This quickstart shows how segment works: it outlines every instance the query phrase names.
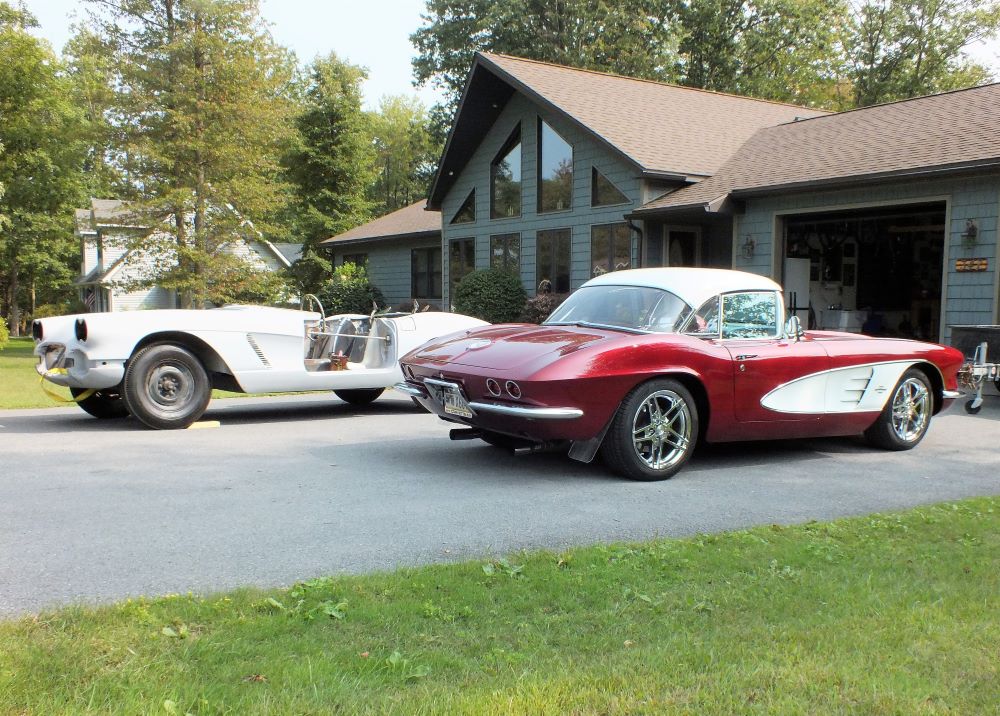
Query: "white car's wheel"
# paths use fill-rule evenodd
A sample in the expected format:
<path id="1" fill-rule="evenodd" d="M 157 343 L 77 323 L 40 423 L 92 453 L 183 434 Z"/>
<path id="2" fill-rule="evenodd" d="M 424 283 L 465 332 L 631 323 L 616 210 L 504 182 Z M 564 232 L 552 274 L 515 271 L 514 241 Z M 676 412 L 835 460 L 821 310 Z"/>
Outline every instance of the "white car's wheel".
<path id="1" fill-rule="evenodd" d="M 171 429 L 186 428 L 202 416 L 211 398 L 211 387 L 207 373 L 198 358 L 188 350 L 178 345 L 162 343 L 151 345 L 141 350 L 130 361 L 124 378 L 124 396 L 130 412 L 147 426 L 157 429 Z"/>
<path id="2" fill-rule="evenodd" d="M 378 398 L 384 392 L 384 388 L 375 388 L 373 389 L 357 389 L 335 390 L 334 393 L 342 400 L 354 406 L 361 406 L 369 404 Z"/>
<path id="3" fill-rule="evenodd" d="M 71 393 L 80 408 L 92 416 L 99 419 L 115 419 L 127 417 L 130 413 L 121 393 L 118 388 L 99 390 L 82 399 L 78 398 L 90 391 L 86 389 L 70 388 Z"/>

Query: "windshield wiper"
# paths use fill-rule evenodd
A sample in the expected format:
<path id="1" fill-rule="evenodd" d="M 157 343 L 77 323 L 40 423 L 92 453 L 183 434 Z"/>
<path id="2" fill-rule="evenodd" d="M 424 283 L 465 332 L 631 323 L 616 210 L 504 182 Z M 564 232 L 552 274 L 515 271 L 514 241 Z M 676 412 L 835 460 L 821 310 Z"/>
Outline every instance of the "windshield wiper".
<path id="1" fill-rule="evenodd" d="M 640 334 L 644 335 L 649 333 L 649 331 L 632 327 L 599 323 L 586 321 L 569 321 L 567 322 L 556 322 L 543 324 L 549 326 L 573 326 L 587 328 L 613 330 L 636 334 Z"/>

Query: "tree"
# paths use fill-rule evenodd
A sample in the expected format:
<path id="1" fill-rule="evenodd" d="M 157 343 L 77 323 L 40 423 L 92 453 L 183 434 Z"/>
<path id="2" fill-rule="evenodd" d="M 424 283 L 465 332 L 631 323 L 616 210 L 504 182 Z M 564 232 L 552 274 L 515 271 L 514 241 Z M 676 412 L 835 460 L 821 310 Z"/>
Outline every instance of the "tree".
<path id="1" fill-rule="evenodd" d="M 136 196 L 128 181 L 130 162 L 128 152 L 124 148 L 120 130 L 110 119 L 116 107 L 114 84 L 113 46 L 86 27 L 78 27 L 63 50 L 63 58 L 70 83 L 73 102 L 82 111 L 80 132 L 87 145 L 84 172 L 87 193 L 93 197 L 113 197 L 130 200 Z M 127 126 L 129 122 L 120 122 L 119 125 Z"/>
<path id="2" fill-rule="evenodd" d="M 299 137 L 284 159 L 286 175 L 295 188 L 294 233 L 304 244 L 303 257 L 293 269 L 293 276 L 301 291 L 314 293 L 329 275 L 330 267 L 317 248 L 320 242 L 366 221 L 371 215 L 371 205 L 366 192 L 374 176 L 374 153 L 370 130 L 361 106 L 361 82 L 366 76 L 365 70 L 341 60 L 334 54 L 313 61 L 306 74 L 303 104 L 294 122 Z"/>
<path id="3" fill-rule="evenodd" d="M 415 83 L 429 83 L 446 91 L 446 102 L 430 111 L 437 136 L 443 138 L 459 98 L 476 50 L 504 53 L 571 66 L 613 72 L 650 79 L 672 79 L 676 63 L 677 37 L 671 26 L 674 0 L 621 0 L 615 3 L 598 0 L 428 0 L 422 18 L 425 24 L 410 36 L 418 52 L 413 61 Z"/>
<path id="4" fill-rule="evenodd" d="M 689 86 L 775 100 L 811 105 L 828 105 L 836 90 L 839 50 L 837 43 L 846 18 L 846 7 L 843 0 L 690 0 L 677 3 L 677 28 L 680 35 L 678 81 Z"/>
<path id="5" fill-rule="evenodd" d="M 70 88 L 50 47 L 27 32 L 35 24 L 33 16 L 0 1 L 0 146 L 0 186 L 5 187 L 0 202 L 0 295 L 11 332 L 19 336 L 25 304 L 32 311 L 40 291 L 47 301 L 65 293 L 72 274 L 72 266 L 78 257 L 78 247 L 72 233 L 72 209 L 82 196 L 83 144 L 77 131 L 81 118 L 70 99 Z"/>
<path id="6" fill-rule="evenodd" d="M 370 115 L 375 155 L 376 173 L 368 194 L 374 206 L 374 213 L 380 215 L 399 209 L 425 197 L 442 146 L 432 138 L 429 118 L 426 109 L 418 99 L 401 96 L 390 96 L 382 99 L 378 111 Z"/>
<path id="7" fill-rule="evenodd" d="M 185 307 L 204 305 L 212 286 L 231 270 L 224 248 L 249 220 L 262 231 L 279 231 L 270 220 L 287 201 L 287 188 L 281 180 L 279 159 L 290 139 L 291 103 L 288 96 L 294 65 L 291 55 L 274 43 L 261 20 L 257 0 L 87 0 L 95 6 L 96 36 L 113 49 L 112 76 L 116 91 L 111 119 L 119 136 L 119 156 L 129 156 L 127 180 L 141 200 L 133 209 L 150 226 L 169 216 L 169 231 L 151 233 L 141 240 L 141 250 L 161 258 L 149 282 L 177 290 Z"/>
<path id="8" fill-rule="evenodd" d="M 990 70 L 966 58 L 962 50 L 976 41 L 995 38 L 1000 30 L 1000 2 L 977 0 L 856 0 L 852 4 L 853 12 L 846 36 L 846 73 L 852 88 L 851 104 L 858 107 L 980 84 L 990 79 Z"/>

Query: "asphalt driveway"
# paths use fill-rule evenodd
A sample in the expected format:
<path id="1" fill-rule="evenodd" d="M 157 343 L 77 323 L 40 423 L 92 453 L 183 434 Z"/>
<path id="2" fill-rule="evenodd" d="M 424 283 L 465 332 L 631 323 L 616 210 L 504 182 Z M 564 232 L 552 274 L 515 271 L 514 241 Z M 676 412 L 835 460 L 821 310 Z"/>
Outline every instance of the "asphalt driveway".
<path id="1" fill-rule="evenodd" d="M 221 427 L 169 432 L 146 431 L 135 421 L 97 422 L 75 408 L 0 412 L 0 615 L 12 615 L 72 602 L 108 601 L 132 595 L 214 591 L 244 585 L 274 586 L 322 574 L 386 570 L 401 566 L 502 554 L 523 548 L 549 548 L 732 529 L 758 524 L 791 523 L 903 508 L 929 502 L 1000 493 L 1000 397 L 992 391 L 980 416 L 966 416 L 959 404 L 935 420 L 923 445 L 908 453 L 881 453 L 852 438 L 764 442 L 702 448 L 678 477 L 663 483 L 636 483 L 615 478 L 598 463 L 585 466 L 557 455 L 512 456 L 477 441 L 450 443 L 447 424 L 414 409 L 409 400 L 392 392 L 360 412 L 326 395 L 215 401 L 204 419 L 221 421 Z"/>

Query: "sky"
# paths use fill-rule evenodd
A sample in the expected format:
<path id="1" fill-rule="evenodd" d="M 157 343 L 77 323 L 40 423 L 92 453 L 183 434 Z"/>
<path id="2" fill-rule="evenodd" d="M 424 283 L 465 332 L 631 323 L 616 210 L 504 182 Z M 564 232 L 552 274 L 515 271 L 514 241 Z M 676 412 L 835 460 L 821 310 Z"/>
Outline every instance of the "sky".
<path id="1" fill-rule="evenodd" d="M 305 62 L 334 50 L 340 57 L 368 68 L 370 77 L 363 87 L 366 109 L 374 109 L 383 95 L 417 95 L 428 107 L 442 98 L 443 94 L 429 87 L 413 88 L 411 60 L 415 52 L 408 36 L 422 24 L 420 15 L 425 6 L 425 0 L 261 0 L 262 15 L 271 25 L 271 31 L 277 42 L 295 51 L 301 61 Z M 36 34 L 49 40 L 58 52 L 70 37 L 70 25 L 83 13 L 80 0 L 25 0 L 26 7 L 40 20 Z M 1000 80 L 1000 38 L 980 44 L 968 49 L 973 58 L 991 68 Z"/>
<path id="2" fill-rule="evenodd" d="M 424 0 L 267 0 L 261 0 L 262 15 L 271 25 L 271 31 L 277 43 L 293 49 L 303 63 L 334 50 L 340 57 L 368 68 L 370 77 L 363 87 L 366 108 L 374 109 L 383 95 L 416 95 L 429 107 L 443 96 L 431 88 L 416 89 L 412 84 L 411 59 L 415 51 L 408 38 L 421 24 L 420 15 L 425 5 Z M 48 39 L 56 51 L 60 51 L 70 36 L 70 24 L 84 15 L 86 4 L 77 0 L 25 0 L 26 7 L 40 22 L 35 34 Z"/>

